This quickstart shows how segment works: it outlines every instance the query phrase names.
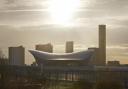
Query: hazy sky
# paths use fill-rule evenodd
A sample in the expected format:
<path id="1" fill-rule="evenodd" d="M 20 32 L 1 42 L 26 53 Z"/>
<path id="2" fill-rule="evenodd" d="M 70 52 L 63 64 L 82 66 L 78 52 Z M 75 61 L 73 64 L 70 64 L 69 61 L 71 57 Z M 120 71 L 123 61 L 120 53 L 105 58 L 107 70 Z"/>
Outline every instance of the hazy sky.
<path id="1" fill-rule="evenodd" d="M 56 45 L 60 45 L 56 47 L 56 49 L 61 50 L 63 44 L 64 44 L 66 40 L 74 40 L 77 45 L 76 49 L 80 49 L 85 48 L 92 45 L 97 45 L 97 33 L 98 35 L 97 28 L 98 24 L 106 24 L 107 26 L 107 34 L 108 54 L 108 58 L 109 60 L 114 59 L 118 59 L 123 63 L 128 63 L 128 10 L 128 0 L 81 0 L 80 6 L 78 10 L 76 11 L 72 20 L 75 24 L 75 26 L 71 27 L 65 27 L 54 25 L 51 23 L 50 19 L 50 15 L 48 11 L 48 5 L 50 1 L 51 0 L 0 0 L 0 41 L 3 43 L 0 43 L 0 48 L 8 49 L 6 48 L 9 46 L 16 46 L 22 44 L 28 49 L 34 47 L 35 44 L 42 43 L 52 42 Z M 28 63 L 32 59 L 29 59 Z"/>
<path id="2" fill-rule="evenodd" d="M 79 9 L 76 13 L 74 21 L 78 23 L 80 24 L 78 25 L 89 25 L 105 23 L 106 24 L 111 25 L 114 27 L 122 27 L 123 25 L 123 28 L 127 26 L 128 17 L 127 13 L 128 14 L 127 10 L 128 8 L 128 1 L 126 0 L 81 0 L 81 5 Z M 50 24 L 49 20 L 48 22 L 49 16 L 49 14 L 47 10 L 48 8 L 48 3 L 51 1 L 49 0 L 0 0 L 0 22 L 1 24 L 25 25 L 39 25 Z"/>

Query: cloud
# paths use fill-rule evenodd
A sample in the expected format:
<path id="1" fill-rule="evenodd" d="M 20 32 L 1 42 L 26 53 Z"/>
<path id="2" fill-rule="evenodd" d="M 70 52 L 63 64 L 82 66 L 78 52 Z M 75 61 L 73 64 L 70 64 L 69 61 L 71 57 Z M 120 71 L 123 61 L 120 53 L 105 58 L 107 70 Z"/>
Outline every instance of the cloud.
<path id="1" fill-rule="evenodd" d="M 119 44 L 123 43 L 123 44 L 128 42 L 127 38 L 126 40 L 127 36 L 128 30 L 127 32 L 128 26 L 127 28 L 128 22 L 128 12 L 126 11 L 128 7 L 128 5 L 127 7 L 128 1 L 126 0 L 89 0 L 87 3 L 87 0 L 80 0 L 82 1 L 82 5 L 80 8 L 80 10 L 77 14 L 74 20 L 74 22 L 78 25 L 73 29 L 78 29 L 80 30 L 75 32 L 79 34 L 77 35 L 79 39 L 83 40 L 84 36 L 85 33 L 93 34 L 92 39 L 97 36 L 97 25 L 102 24 L 107 24 L 107 35 L 108 43 L 115 43 Z M 16 25 L 40 25 L 51 24 L 50 20 L 49 15 L 45 10 L 48 0 L 1 0 L 0 7 L 6 8 L 0 11 L 0 24 Z M 81 37 L 79 36 L 81 33 Z M 88 34 L 86 35 L 89 36 Z"/>
<path id="2" fill-rule="evenodd" d="M 20 10 L 31 9 L 29 10 L 34 9 L 42 9 L 46 7 L 47 1 L 45 0 L 1 0 L 2 4 L 1 2 L 1 8 L 0 9 L 9 10 Z"/>
<path id="3" fill-rule="evenodd" d="M 76 14 L 74 19 L 73 21 L 80 26 L 85 26 L 87 24 L 86 28 L 88 26 L 90 26 L 95 24 L 97 25 L 103 23 L 111 25 L 116 25 L 115 22 L 113 24 L 113 19 L 124 19 L 128 18 L 126 17 L 128 13 L 127 11 L 128 5 L 127 7 L 128 1 L 126 0 L 91 0 L 81 0 L 81 6 Z M 49 22 L 44 20 L 46 19 L 49 19 L 47 9 L 49 0 L 1 0 L 0 7 L 0 18 L 1 22 L 0 23 L 8 24 L 12 22 L 12 20 L 11 18 L 16 16 L 16 18 L 13 18 L 13 22 L 18 24 L 17 21 L 17 17 L 21 18 L 18 22 L 24 23 L 28 24 L 28 23 L 32 24 L 32 25 L 37 23 L 37 24 L 41 23 L 44 24 L 43 20 L 46 24 L 47 23 Z M 1 16 L 1 14 L 8 14 L 4 16 Z M 29 18 L 29 17 L 33 19 L 35 20 L 28 19 L 28 20 L 26 19 Z M 126 16 L 125 17 L 125 18 L 122 17 Z M 43 15 L 46 14 L 48 15 Z M 113 17 L 118 17 L 116 18 Z M 5 19 L 8 18 L 7 20 Z M 40 12 L 40 16 L 39 14 Z"/>

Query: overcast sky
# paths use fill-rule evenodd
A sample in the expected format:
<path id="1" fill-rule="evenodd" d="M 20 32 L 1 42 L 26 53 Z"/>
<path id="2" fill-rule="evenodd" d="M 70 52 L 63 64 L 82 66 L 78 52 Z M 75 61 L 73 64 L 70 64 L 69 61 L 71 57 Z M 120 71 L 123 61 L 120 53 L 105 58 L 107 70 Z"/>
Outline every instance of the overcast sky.
<path id="1" fill-rule="evenodd" d="M 0 48 L 6 48 L 9 46 L 13 46 L 22 44 L 29 48 L 34 47 L 35 44 L 42 43 L 53 42 L 54 44 L 56 43 L 60 45 L 64 44 L 66 40 L 74 40 L 77 44 L 81 44 L 83 46 L 76 46 L 80 49 L 87 47 L 89 46 L 87 45 L 97 45 L 97 40 L 98 36 L 97 27 L 100 24 L 106 24 L 107 26 L 107 41 L 109 49 L 107 49 L 111 52 L 107 53 L 112 56 L 108 56 L 108 59 L 118 59 L 122 61 L 122 63 L 128 63 L 128 47 L 127 49 L 128 43 L 128 0 L 81 0 L 81 5 L 80 7 L 75 14 L 73 21 L 77 24 L 73 27 L 66 28 L 55 26 L 51 23 L 50 19 L 50 16 L 48 12 L 48 5 L 50 0 L 0 0 L 0 41 L 2 41 L 1 45 L 0 43 Z M 59 46 L 58 46 L 58 50 L 60 48 L 59 47 L 62 48 L 63 47 Z M 84 43 L 86 45 L 83 47 Z M 64 30 L 67 29 L 69 30 Z"/>
<path id="2" fill-rule="evenodd" d="M 121 27 L 123 26 L 123 29 L 126 25 L 127 27 L 128 15 L 128 11 L 127 13 L 128 7 L 128 1 L 126 0 L 81 0 L 81 6 L 78 11 L 77 13 L 76 11 L 76 16 L 74 20 L 75 21 L 80 24 L 85 24 L 83 25 L 92 24 L 99 24 L 104 23 L 109 25 L 113 25 L 114 28 L 116 26 Z M 50 0 L 0 0 L 0 23 L 3 24 L 23 25 L 29 25 L 36 24 L 40 25 L 44 24 L 48 24 L 51 23 L 47 21 L 49 15 L 47 11 L 48 7 L 48 2 L 50 2 Z"/>

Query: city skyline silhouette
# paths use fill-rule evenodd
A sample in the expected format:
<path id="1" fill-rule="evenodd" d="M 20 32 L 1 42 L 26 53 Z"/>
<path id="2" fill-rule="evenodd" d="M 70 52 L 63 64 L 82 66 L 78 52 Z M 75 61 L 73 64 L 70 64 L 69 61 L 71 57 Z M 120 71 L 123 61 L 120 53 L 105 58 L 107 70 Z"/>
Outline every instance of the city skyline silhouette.
<path id="1" fill-rule="evenodd" d="M 26 0 L 22 1 L 18 0 L 17 1 L 13 0 L 9 1 L 10 0 L 1 0 L 0 7 L 0 40 L 1 42 L 0 47 L 3 51 L 6 56 L 8 56 L 7 48 L 11 46 L 18 46 L 22 45 L 26 47 L 27 48 L 26 50 L 34 48 L 34 45 L 39 44 L 53 43 L 55 46 L 54 52 L 64 52 L 64 45 L 66 41 L 70 40 L 75 42 L 75 51 L 79 51 L 85 49 L 87 49 L 89 46 L 94 47 L 92 46 L 97 46 L 97 38 L 98 40 L 97 31 L 97 25 L 102 24 L 106 24 L 107 26 L 107 48 L 108 54 L 107 59 L 110 60 L 118 60 L 122 62 L 120 63 L 128 63 L 127 58 L 128 60 L 127 50 L 128 42 L 127 38 L 128 38 L 127 32 L 128 34 L 127 19 L 127 7 L 128 1 L 126 0 L 122 1 L 118 0 L 110 0 L 106 1 L 98 0 L 92 1 L 94 0 L 79 0 L 81 1 L 75 0 L 75 2 L 79 2 L 80 7 L 74 12 L 74 15 L 71 20 L 72 24 L 66 26 L 61 25 L 67 22 L 60 18 L 62 22 L 61 24 L 56 24 L 50 20 L 51 18 L 49 13 L 48 4 L 52 5 L 55 9 L 54 4 L 51 3 L 47 0 L 46 1 L 38 0 L 34 1 L 30 0 L 28 3 Z M 28 52 L 26 52 L 28 56 L 26 58 L 26 63 L 29 64 L 34 60 L 30 55 Z M 63 8 L 64 6 L 62 5 L 63 10 L 67 10 L 67 8 Z M 78 7 L 78 5 L 74 4 L 72 8 L 76 6 Z M 58 12 L 58 15 L 62 16 L 62 14 Z M 59 6 L 58 2 L 59 3 L 61 4 L 63 3 L 59 2 L 58 1 L 57 6 Z M 57 3 L 54 0 L 53 1 L 53 3 Z M 66 1 L 65 0 L 64 4 L 68 2 Z M 72 1 L 72 0 L 69 4 L 69 6 Z M 58 11 L 62 11 L 60 10 L 58 9 Z M 52 14 L 54 11 L 53 9 Z M 64 12 L 67 13 L 69 12 Z"/>

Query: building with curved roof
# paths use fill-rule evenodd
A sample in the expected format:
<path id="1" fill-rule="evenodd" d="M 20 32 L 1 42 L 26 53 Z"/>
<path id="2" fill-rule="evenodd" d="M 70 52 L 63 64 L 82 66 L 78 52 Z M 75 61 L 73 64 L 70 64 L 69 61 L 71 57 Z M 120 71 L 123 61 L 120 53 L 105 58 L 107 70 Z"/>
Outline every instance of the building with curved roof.
<path id="1" fill-rule="evenodd" d="M 44 64 L 42 65 L 47 66 L 72 66 L 76 65 L 75 66 L 79 65 L 83 66 L 81 65 L 89 65 L 92 60 L 92 59 L 94 52 L 93 50 L 82 51 L 80 52 L 67 53 L 59 54 L 55 53 L 51 53 L 35 50 L 29 50 L 29 51 L 35 58 L 38 65 Z"/>

